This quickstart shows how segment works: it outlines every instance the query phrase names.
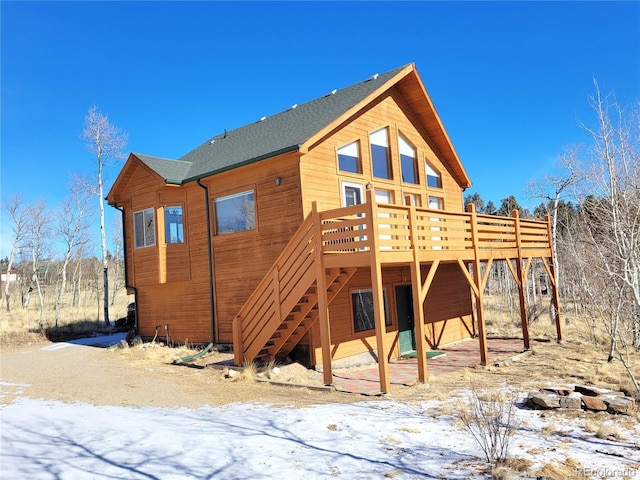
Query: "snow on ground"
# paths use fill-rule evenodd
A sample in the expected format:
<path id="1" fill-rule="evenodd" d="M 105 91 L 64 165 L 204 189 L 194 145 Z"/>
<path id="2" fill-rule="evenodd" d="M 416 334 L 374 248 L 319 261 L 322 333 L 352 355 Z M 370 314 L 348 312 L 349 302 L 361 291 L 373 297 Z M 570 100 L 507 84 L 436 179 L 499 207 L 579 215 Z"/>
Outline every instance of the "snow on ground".
<path id="1" fill-rule="evenodd" d="M 29 385 L 0 381 L 0 398 L 10 393 L 16 400 L 0 408 L 0 478 L 37 480 L 132 479 L 174 480 L 304 478 L 309 480 L 331 478 L 364 479 L 388 478 L 405 479 L 429 478 L 446 479 L 485 478 L 487 470 L 482 451 L 449 413 L 466 398 L 469 392 L 459 392 L 461 396 L 443 401 L 373 401 L 348 404 L 330 404 L 304 408 L 275 407 L 256 403 L 240 403 L 200 409 L 108 406 L 100 407 L 84 403 L 67 403 L 26 397 Z M 640 427 L 637 422 L 620 422 L 620 417 L 601 415 L 619 435 L 619 440 L 600 439 L 585 430 L 585 420 L 580 415 L 564 418 L 556 414 L 519 408 L 517 412 L 518 429 L 513 443 L 512 456 L 531 460 L 530 473 L 546 465 L 578 464 L 586 469 L 575 475 L 580 478 L 640 478 Z M 79 345 L 109 346 L 119 342 L 125 334 L 117 334 L 52 345 L 44 349 L 70 348 Z"/>
<path id="2" fill-rule="evenodd" d="M 343 478 L 349 479 L 484 478 L 482 452 L 450 417 L 442 414 L 431 416 L 437 403 L 417 402 L 410 404 L 390 401 L 324 405 L 297 409 L 247 403 L 196 409 L 101 407 L 81 403 L 73 404 L 21 397 L 1 408 L 0 479 L 151 479 L 174 480 L 198 479 Z M 546 463 L 561 465 L 569 456 L 591 470 L 585 478 L 624 477 L 640 477 L 640 428 L 626 432 L 627 440 L 614 442 L 596 438 L 579 427 L 564 425 L 556 435 L 543 436 L 540 429 L 550 422 L 540 412 L 520 409 L 517 416 L 522 425 L 515 439 L 513 455 L 535 460 L 534 469 Z M 0 389 L 18 393 L 25 386 L 3 383 Z"/>

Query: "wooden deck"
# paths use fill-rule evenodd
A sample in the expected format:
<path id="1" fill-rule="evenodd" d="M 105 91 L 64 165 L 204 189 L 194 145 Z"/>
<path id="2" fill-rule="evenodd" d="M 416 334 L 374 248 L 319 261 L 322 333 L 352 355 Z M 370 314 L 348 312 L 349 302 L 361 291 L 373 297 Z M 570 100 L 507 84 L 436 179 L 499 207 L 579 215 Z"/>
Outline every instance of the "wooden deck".
<path id="1" fill-rule="evenodd" d="M 315 203 L 310 214 L 233 321 L 235 361 L 237 365 L 260 358 L 266 360 L 289 353 L 316 321 L 320 321 L 320 338 L 326 383 L 331 383 L 331 346 L 328 307 L 358 267 L 370 267 L 378 350 L 384 352 L 380 357 L 380 376 L 381 392 L 389 389 L 387 351 L 382 333 L 385 329 L 382 281 L 382 265 L 407 265 L 411 267 L 415 318 L 424 318 L 424 301 L 439 265 L 446 262 L 459 264 L 475 296 L 481 363 L 487 363 L 487 351 L 482 300 L 483 292 L 492 263 L 497 260 L 505 260 L 520 290 L 520 305 L 525 348 L 529 348 L 528 323 L 524 291 L 527 275 L 533 258 L 541 258 L 553 286 L 556 315 L 559 311 L 553 266 L 553 252 L 549 217 L 542 221 L 521 219 L 515 211 L 510 218 L 476 214 L 471 204 L 468 212 L 454 213 L 411 206 L 376 204 L 372 190 L 368 190 L 366 203 L 318 213 Z M 417 347 L 419 380 L 426 381 L 426 348 L 423 331 L 424 322 L 415 322 Z M 428 275 L 423 279 L 421 265 L 429 265 Z M 560 323 L 557 317 L 557 336 L 561 339 Z"/>

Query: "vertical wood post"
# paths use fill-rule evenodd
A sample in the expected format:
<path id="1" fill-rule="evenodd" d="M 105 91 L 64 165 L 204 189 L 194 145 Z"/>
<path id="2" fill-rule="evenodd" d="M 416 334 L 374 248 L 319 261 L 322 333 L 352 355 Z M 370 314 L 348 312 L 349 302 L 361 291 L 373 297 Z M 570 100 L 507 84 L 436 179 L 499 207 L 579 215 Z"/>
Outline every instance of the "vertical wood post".
<path id="1" fill-rule="evenodd" d="M 473 263 L 474 281 L 476 288 L 476 312 L 477 318 L 479 343 L 481 362 L 482 365 L 487 365 L 488 361 L 488 351 L 486 335 L 486 328 L 484 319 L 483 296 L 483 290 L 481 270 L 481 262 L 479 256 L 478 233 L 477 216 L 474 203 L 470 203 L 467 209 L 470 214 L 470 222 L 472 238 L 472 243 L 474 251 L 474 259 Z"/>
<path id="2" fill-rule="evenodd" d="M 243 335 L 242 328 L 242 317 L 238 316 L 234 317 L 232 325 L 233 337 L 234 364 L 237 366 L 242 366 L 244 359 Z"/>
<path id="3" fill-rule="evenodd" d="M 425 383 L 427 379 L 426 340 L 424 330 L 424 302 L 422 294 L 422 281 L 421 268 L 417 240 L 418 234 L 416 225 L 417 215 L 415 206 L 411 203 L 409 210 L 409 222 L 411 239 L 410 242 L 410 247 L 413 251 L 413 261 L 411 265 L 412 293 L 415 331 L 417 339 L 417 343 L 416 347 L 417 351 L 418 377 L 419 381 Z"/>
<path id="4" fill-rule="evenodd" d="M 272 274 L 272 301 L 274 310 L 275 320 L 278 324 L 282 323 L 281 301 L 280 298 L 280 286 L 279 269 L 277 265 L 275 265 Z"/>
<path id="5" fill-rule="evenodd" d="M 551 272 L 551 279 L 553 296 L 552 299 L 554 310 L 557 338 L 558 343 L 562 341 L 562 331 L 560 318 L 559 289 L 556 275 L 557 273 L 555 268 L 556 264 L 555 252 L 553 246 L 553 240 L 551 228 L 550 215 L 545 215 L 545 219 L 547 226 L 547 233 L 549 241 L 549 249 L 551 253 L 550 264 L 549 268 Z"/>
<path id="6" fill-rule="evenodd" d="M 390 385 L 388 361 L 388 353 L 385 344 L 385 336 L 386 332 L 384 302 L 381 265 L 379 255 L 378 208 L 372 188 L 366 190 L 366 215 L 367 235 L 369 236 L 370 254 L 371 262 L 370 262 L 374 311 L 375 327 L 379 369 L 380 389 L 382 393 L 388 393 L 390 390 Z"/>
<path id="7" fill-rule="evenodd" d="M 319 214 L 317 208 L 317 204 L 314 200 L 312 204 L 312 213 L 314 233 L 315 249 L 315 272 L 317 288 L 320 336 L 322 356 L 323 372 L 323 381 L 325 385 L 331 385 L 333 382 L 331 348 L 330 322 L 328 304 L 326 272 L 323 261 L 322 242 L 322 228 Z"/>
<path id="8" fill-rule="evenodd" d="M 158 268 L 159 274 L 158 283 L 162 284 L 166 283 L 166 276 L 167 272 L 166 265 L 166 247 L 165 231 L 164 214 L 164 207 L 158 207 L 156 211 L 157 237 L 158 253 Z"/>
<path id="9" fill-rule="evenodd" d="M 523 269 L 522 241 L 521 234 L 519 212 L 518 210 L 512 210 L 512 218 L 514 219 L 517 253 L 517 279 L 519 294 L 519 300 L 524 348 L 528 351 L 530 348 L 530 342 L 527 307 L 525 294 L 526 282 L 526 274 Z M 510 263 L 510 259 L 506 260 Z"/>

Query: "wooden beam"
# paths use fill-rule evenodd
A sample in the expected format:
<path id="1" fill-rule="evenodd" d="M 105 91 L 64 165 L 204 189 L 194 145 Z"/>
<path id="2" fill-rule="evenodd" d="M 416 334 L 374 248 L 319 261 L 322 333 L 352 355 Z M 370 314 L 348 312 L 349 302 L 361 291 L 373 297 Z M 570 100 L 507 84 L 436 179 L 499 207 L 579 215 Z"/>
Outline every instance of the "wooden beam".
<path id="1" fill-rule="evenodd" d="M 524 348 L 529 351 L 530 345 L 528 317 L 525 292 L 526 284 L 526 274 L 530 265 L 530 258 L 528 258 L 526 268 L 523 269 L 522 243 L 520 225 L 519 210 L 513 210 L 512 214 L 515 224 L 515 232 L 518 255 L 517 264 L 516 263 L 518 279 L 519 302 L 521 317 L 521 325 L 523 337 Z"/>
<path id="2" fill-rule="evenodd" d="M 485 271 L 481 281 L 480 290 L 484 291 L 484 290 L 486 286 L 493 262 L 493 258 L 489 258 L 487 262 L 485 267 Z"/>
<path id="3" fill-rule="evenodd" d="M 478 287 L 475 283 L 468 270 L 468 266 L 460 259 L 457 260 L 457 261 L 470 286 L 473 291 L 473 293 L 477 296 L 479 295 L 478 288 Z"/>
<path id="4" fill-rule="evenodd" d="M 553 285 L 557 284 L 556 283 L 556 279 L 554 277 L 553 271 L 551 269 L 547 261 L 543 256 L 541 259 L 544 267 L 548 274 L 549 278 Z"/>
<path id="5" fill-rule="evenodd" d="M 480 350 L 481 364 L 486 366 L 488 362 L 488 349 L 486 335 L 486 328 L 484 319 L 483 296 L 483 290 L 481 287 L 481 263 L 479 255 L 479 240 L 477 219 L 477 215 L 475 209 L 475 205 L 471 203 L 468 207 L 470 215 L 470 221 L 472 244 L 474 253 L 473 268 L 475 281 L 470 281 L 476 295 L 476 310 L 478 329 L 479 346 Z M 471 280 L 466 266 L 463 270 L 468 280 Z M 463 262 L 459 261 L 461 268 Z"/>
<path id="6" fill-rule="evenodd" d="M 412 291 L 413 308 L 415 332 L 418 340 L 416 345 L 417 353 L 418 375 L 418 380 L 423 383 L 427 381 L 426 339 L 424 332 L 424 303 L 427 293 L 439 264 L 438 260 L 431 267 L 424 285 L 422 283 L 422 278 L 420 261 L 418 253 L 418 246 L 414 243 L 417 236 L 417 229 L 415 224 L 416 216 L 416 207 L 411 203 L 409 219 L 411 235 L 411 247 L 413 251 L 413 261 L 411 264 Z"/>
<path id="7" fill-rule="evenodd" d="M 379 371 L 380 389 L 382 393 L 388 393 L 390 390 L 390 384 L 388 362 L 388 352 L 385 346 L 385 337 L 386 329 L 381 265 L 378 253 L 379 247 L 378 210 L 372 187 L 366 191 L 367 207 L 366 214 L 367 230 L 370 236 L 371 252 L 371 276 L 374 307 L 375 330 L 377 343 Z"/>
<path id="8" fill-rule="evenodd" d="M 323 255 L 321 245 L 322 234 L 320 218 L 318 213 L 316 201 L 312 203 L 312 214 L 314 231 L 315 253 L 315 269 L 318 303 L 319 323 L 323 368 L 323 380 L 325 385 L 330 385 L 333 383 L 332 365 L 331 344 L 330 323 L 328 304 L 327 290 L 326 269 L 323 263 Z"/>
<path id="9" fill-rule="evenodd" d="M 424 283 L 420 289 L 420 300 L 423 304 L 425 300 L 438 268 L 440 264 L 440 260 L 434 260 L 430 268 Z"/>
<path id="10" fill-rule="evenodd" d="M 514 280 L 518 287 L 519 289 L 521 284 L 520 279 L 518 274 L 511 263 L 512 258 L 510 258 L 505 259 L 505 260 L 509 270 L 511 273 Z"/>

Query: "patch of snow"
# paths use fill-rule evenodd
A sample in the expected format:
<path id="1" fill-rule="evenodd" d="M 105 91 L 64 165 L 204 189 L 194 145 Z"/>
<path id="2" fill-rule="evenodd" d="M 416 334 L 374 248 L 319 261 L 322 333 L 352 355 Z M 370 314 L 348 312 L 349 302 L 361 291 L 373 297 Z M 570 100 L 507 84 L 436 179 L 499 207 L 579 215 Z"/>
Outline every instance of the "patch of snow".
<path id="1" fill-rule="evenodd" d="M 482 477 L 482 452 L 451 416 L 433 414 L 441 403 L 432 401 L 407 403 L 389 401 L 323 405 L 297 409 L 247 403 L 196 409 L 136 408 L 112 406 L 100 407 L 82 403 L 69 404 L 38 399 L 19 398 L 1 410 L 2 418 L 0 462 L 3 478 L 56 479 L 193 479 L 214 478 L 237 479 L 302 478 L 314 479 L 335 478 L 364 479 L 392 477 L 397 479 Z M 576 425 L 565 425 L 556 435 L 542 436 L 541 429 L 550 422 L 540 411 L 518 410 L 518 419 L 522 425 L 515 438 L 513 456 L 531 459 L 540 468 L 543 463 L 562 464 L 569 456 L 587 468 L 630 472 L 629 476 L 640 475 L 639 427 L 627 432 L 627 440 L 615 442 L 596 438 Z"/>

